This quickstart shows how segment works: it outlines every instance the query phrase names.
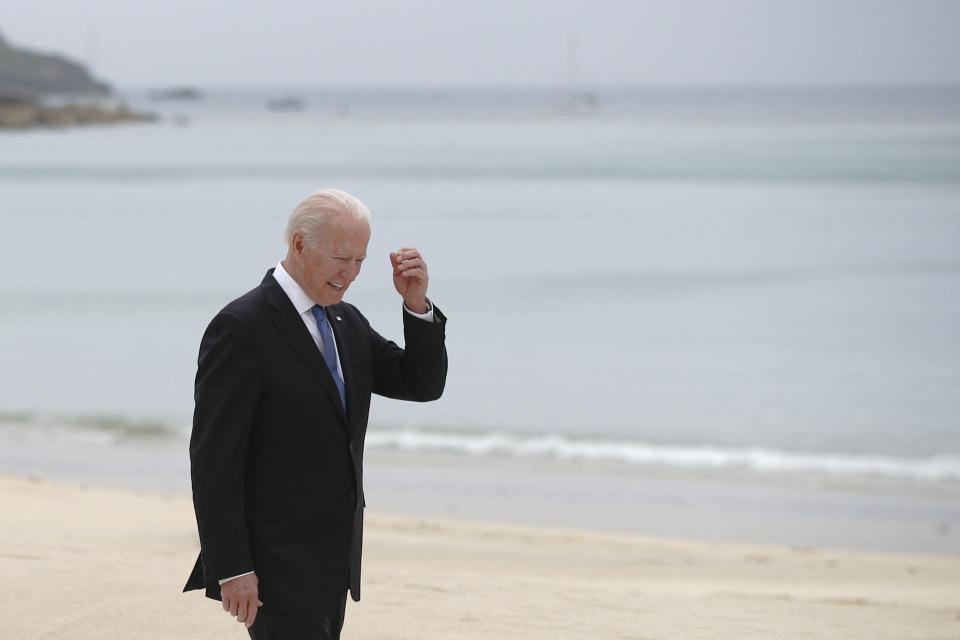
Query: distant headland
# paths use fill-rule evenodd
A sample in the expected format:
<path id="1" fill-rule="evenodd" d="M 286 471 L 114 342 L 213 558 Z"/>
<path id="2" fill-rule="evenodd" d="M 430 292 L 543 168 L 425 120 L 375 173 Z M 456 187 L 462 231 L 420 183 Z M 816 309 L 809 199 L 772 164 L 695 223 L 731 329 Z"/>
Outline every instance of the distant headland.
<path id="1" fill-rule="evenodd" d="M 61 127 L 86 124 L 140 121 L 154 121 L 156 116 L 134 112 L 115 98 L 109 85 L 93 77 L 83 65 L 59 55 L 40 53 L 9 45 L 0 33 L 0 129 L 23 129 L 35 127 Z"/>

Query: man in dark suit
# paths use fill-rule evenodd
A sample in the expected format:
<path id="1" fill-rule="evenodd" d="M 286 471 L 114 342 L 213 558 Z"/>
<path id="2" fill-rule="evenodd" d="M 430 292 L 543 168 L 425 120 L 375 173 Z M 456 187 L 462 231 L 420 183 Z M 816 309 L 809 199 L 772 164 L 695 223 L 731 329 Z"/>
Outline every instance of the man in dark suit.
<path id="1" fill-rule="evenodd" d="M 428 276 L 423 257 L 411 246 L 390 254 L 395 288 L 403 298 L 404 350 L 377 334 L 356 308 L 341 299 L 359 272 L 370 236 L 369 211 L 359 200 L 337 189 L 312 193 L 293 211 L 283 236 L 289 248 L 285 259 L 267 273 L 260 285 L 227 305 L 209 324 L 201 342 L 195 388 L 195 412 L 190 447 L 193 494 L 201 547 L 200 555 L 184 590 L 202 589 L 247 627 L 254 640 L 307 640 L 340 637 L 347 591 L 359 601 L 363 511 L 362 458 L 371 394 L 422 402 L 439 398 L 444 388 L 447 366 L 444 338 L 445 317 L 426 298 Z"/>

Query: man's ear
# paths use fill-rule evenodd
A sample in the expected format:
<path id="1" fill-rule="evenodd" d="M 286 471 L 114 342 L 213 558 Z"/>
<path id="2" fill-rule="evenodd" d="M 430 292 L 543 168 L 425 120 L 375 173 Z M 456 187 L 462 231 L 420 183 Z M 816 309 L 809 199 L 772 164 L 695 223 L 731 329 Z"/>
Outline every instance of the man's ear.
<path id="1" fill-rule="evenodd" d="M 291 255 L 295 255 L 299 257 L 303 251 L 305 241 L 303 231 L 297 230 L 292 235 L 290 241 L 290 246 L 289 248 Z"/>

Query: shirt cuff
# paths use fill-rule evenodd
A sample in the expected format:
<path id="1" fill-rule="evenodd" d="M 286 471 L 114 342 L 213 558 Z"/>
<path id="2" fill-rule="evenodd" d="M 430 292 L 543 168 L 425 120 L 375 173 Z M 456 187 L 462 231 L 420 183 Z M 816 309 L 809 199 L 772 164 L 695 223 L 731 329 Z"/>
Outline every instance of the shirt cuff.
<path id="1" fill-rule="evenodd" d="M 429 322 L 434 322 L 434 317 L 433 306 L 431 302 L 427 299 L 427 304 L 428 308 L 426 312 L 422 314 L 417 313 L 410 310 L 404 303 L 403 307 L 406 312 L 415 317 Z"/>
<path id="2" fill-rule="evenodd" d="M 218 580 L 218 584 L 222 586 L 225 583 L 236 578 L 243 577 L 241 576 L 249 575 L 254 573 L 254 571 L 250 571 L 238 575 L 223 579 Z"/>

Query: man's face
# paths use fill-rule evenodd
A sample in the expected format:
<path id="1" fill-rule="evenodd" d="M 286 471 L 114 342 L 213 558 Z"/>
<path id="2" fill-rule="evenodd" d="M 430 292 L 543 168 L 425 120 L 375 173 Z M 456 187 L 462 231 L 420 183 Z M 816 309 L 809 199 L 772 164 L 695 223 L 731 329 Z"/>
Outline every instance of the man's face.
<path id="1" fill-rule="evenodd" d="M 323 306 L 339 303 L 350 284 L 358 276 L 370 237 L 370 228 L 368 222 L 341 215 L 325 225 L 318 239 L 308 240 L 298 231 L 291 240 L 290 257 L 293 263 L 285 266 L 307 295 L 316 303 Z"/>

